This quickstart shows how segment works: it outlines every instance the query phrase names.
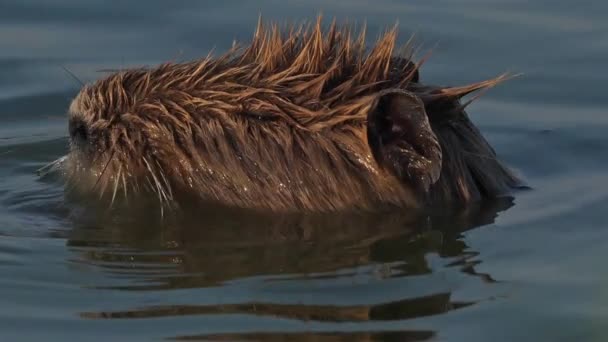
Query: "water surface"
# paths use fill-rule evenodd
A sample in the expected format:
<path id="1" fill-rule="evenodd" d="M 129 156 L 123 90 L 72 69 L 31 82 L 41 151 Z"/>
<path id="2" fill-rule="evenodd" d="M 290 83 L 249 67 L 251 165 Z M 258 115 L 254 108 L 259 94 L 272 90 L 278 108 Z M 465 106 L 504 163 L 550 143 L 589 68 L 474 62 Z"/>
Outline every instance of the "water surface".
<path id="1" fill-rule="evenodd" d="M 1 341 L 78 340 L 148 341 L 170 339 L 247 340 L 538 341 L 606 341 L 605 325 L 608 321 L 608 272 L 604 270 L 608 237 L 606 226 L 608 146 L 605 136 L 608 127 L 607 98 L 605 93 L 608 53 L 608 3 L 597 0 L 574 4 L 568 1 L 408 1 L 225 1 L 213 3 L 194 1 L 124 1 L 110 4 L 100 1 L 0 1 L 0 273 L 0 337 Z M 405 213 L 319 217 L 243 217 L 208 211 L 177 225 L 161 225 L 153 214 L 148 220 L 104 219 L 83 214 L 83 209 L 66 201 L 60 180 L 36 177 L 35 170 L 67 152 L 66 108 L 80 85 L 61 68 L 66 66 L 87 83 L 104 75 L 98 71 L 194 58 L 229 48 L 233 39 L 248 40 L 259 15 L 282 22 L 311 18 L 322 10 L 326 17 L 361 22 L 366 19 L 372 38 L 385 27 L 399 21 L 402 42 L 415 32 L 419 42 L 435 51 L 421 73 L 424 81 L 457 85 L 491 77 L 508 70 L 525 74 L 491 91 L 470 107 L 470 114 L 503 159 L 521 173 L 534 190 L 518 194 L 514 200 L 480 204 L 464 213 L 437 212 L 430 217 L 413 217 Z"/>

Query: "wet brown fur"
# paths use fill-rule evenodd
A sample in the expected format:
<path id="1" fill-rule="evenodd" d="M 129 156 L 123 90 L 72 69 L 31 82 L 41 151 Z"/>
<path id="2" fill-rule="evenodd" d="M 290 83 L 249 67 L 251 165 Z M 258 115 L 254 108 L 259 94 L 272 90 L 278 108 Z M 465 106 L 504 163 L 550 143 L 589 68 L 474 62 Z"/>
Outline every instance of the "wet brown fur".
<path id="1" fill-rule="evenodd" d="M 459 98 L 474 91 L 497 85 L 505 76 L 465 87 L 447 88 L 422 85 L 418 79 L 418 65 L 411 62 L 411 43 L 397 53 L 395 27 L 383 34 L 368 52 L 365 43 L 365 28 L 355 37 L 350 28 L 333 23 L 324 31 L 320 19 L 315 24 L 282 30 L 275 25 L 266 28 L 261 21 L 249 46 L 236 46 L 221 56 L 183 63 L 167 63 L 154 68 L 120 71 L 83 88 L 70 107 L 71 130 L 86 126 L 87 144 L 72 144 L 67 171 L 71 185 L 113 199 L 153 191 L 162 205 L 178 205 L 183 195 L 229 206 L 277 211 L 323 211 L 356 208 L 370 209 L 383 205 L 419 208 L 426 200 L 466 202 L 486 196 L 493 197 L 507 193 L 518 181 L 496 158 L 495 153 L 468 119 Z M 367 137 L 368 114 L 377 101 L 379 92 L 388 89 L 401 89 L 413 93 L 422 101 L 444 154 L 440 179 L 430 188 L 428 198 L 423 201 L 415 190 L 374 158 Z"/>

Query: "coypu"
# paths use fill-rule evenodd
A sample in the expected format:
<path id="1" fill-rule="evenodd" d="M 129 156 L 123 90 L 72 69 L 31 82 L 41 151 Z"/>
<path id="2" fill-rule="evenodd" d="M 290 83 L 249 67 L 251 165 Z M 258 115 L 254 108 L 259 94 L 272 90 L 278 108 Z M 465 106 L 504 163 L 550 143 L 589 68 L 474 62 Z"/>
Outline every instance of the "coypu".
<path id="1" fill-rule="evenodd" d="M 369 51 L 365 43 L 365 28 L 356 38 L 351 28 L 333 23 L 323 30 L 320 16 L 315 25 L 282 31 L 275 25 L 268 27 L 260 20 L 252 42 L 244 48 L 236 45 L 220 57 L 119 71 L 83 87 L 70 106 L 69 115 L 70 151 L 66 159 L 65 173 L 69 184 L 85 193 L 94 193 L 113 202 L 118 196 L 127 200 L 132 196 L 151 192 L 163 207 L 191 203 L 193 199 L 230 207 L 277 212 L 303 211 L 322 212 L 346 209 L 372 209 L 384 206 L 418 208 L 440 203 L 462 203 L 509 194 L 520 182 L 497 158 L 496 153 L 469 119 L 460 98 L 473 92 L 493 86 L 507 78 L 505 74 L 494 79 L 460 87 L 443 87 L 422 84 L 419 79 L 420 64 L 413 63 L 411 51 L 395 55 L 397 28 L 387 30 Z"/>

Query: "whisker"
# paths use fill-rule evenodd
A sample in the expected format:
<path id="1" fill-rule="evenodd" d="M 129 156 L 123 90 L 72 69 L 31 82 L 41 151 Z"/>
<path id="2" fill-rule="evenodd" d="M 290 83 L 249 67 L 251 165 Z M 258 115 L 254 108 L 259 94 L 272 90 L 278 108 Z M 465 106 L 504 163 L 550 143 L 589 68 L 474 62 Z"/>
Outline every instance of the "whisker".
<path id="1" fill-rule="evenodd" d="M 122 173 L 121 176 L 123 188 L 125 198 L 125 202 L 126 200 L 128 203 L 127 187 L 124 173 Z"/>
<path id="2" fill-rule="evenodd" d="M 143 160 L 147 167 L 147 168 L 154 180 L 157 191 L 158 189 L 159 198 L 161 202 L 161 206 L 163 203 L 162 198 L 164 198 L 166 202 L 167 200 L 168 202 L 167 196 L 161 184 L 146 158 L 144 156 Z"/>
<path id="3" fill-rule="evenodd" d="M 47 164 L 36 170 L 36 174 L 40 177 L 43 177 L 57 169 L 57 167 L 61 166 L 67 159 L 67 155 L 59 158 Z M 10 151 L 9 151 L 5 153 L 12 152 Z"/>
<path id="4" fill-rule="evenodd" d="M 166 188 L 166 189 L 169 193 L 169 197 L 173 200 L 173 196 L 171 187 L 166 177 L 163 169 L 156 159 L 155 163 L 158 165 L 160 173 L 159 171 L 159 173 L 165 184 Z"/>
<path id="5" fill-rule="evenodd" d="M 112 198 L 110 203 L 110 207 L 112 207 L 117 193 L 118 185 L 120 177 L 122 173 L 122 165 L 120 165 L 117 174 L 116 178 L 115 176 L 114 186 Z"/>
<path id="6" fill-rule="evenodd" d="M 161 212 L 161 219 L 164 215 L 164 206 L 163 199 L 160 188 L 158 186 L 158 182 L 154 183 L 157 185 L 153 185 L 151 181 L 149 176 L 145 176 L 148 184 L 149 185 L 152 192 L 156 192 L 158 196 L 160 210 Z M 150 171 L 152 176 L 155 180 L 156 182 L 156 178 L 152 172 Z M 144 157 L 144 161 L 145 161 L 147 165 L 147 162 Z"/>
<path id="7" fill-rule="evenodd" d="M 93 187 L 93 190 L 97 187 L 104 175 L 108 167 L 114 156 L 115 152 L 115 150 L 113 150 L 113 151 L 105 165 L 95 184 Z M 103 193 L 101 190 L 100 195 L 101 193 L 100 197 Z M 105 186 L 104 188 L 103 190 L 105 190 Z"/>
<path id="8" fill-rule="evenodd" d="M 71 71 L 66 67 L 63 65 L 60 66 L 63 68 L 64 72 L 65 71 L 75 80 L 82 86 L 85 86 L 85 83 L 81 80 Z"/>

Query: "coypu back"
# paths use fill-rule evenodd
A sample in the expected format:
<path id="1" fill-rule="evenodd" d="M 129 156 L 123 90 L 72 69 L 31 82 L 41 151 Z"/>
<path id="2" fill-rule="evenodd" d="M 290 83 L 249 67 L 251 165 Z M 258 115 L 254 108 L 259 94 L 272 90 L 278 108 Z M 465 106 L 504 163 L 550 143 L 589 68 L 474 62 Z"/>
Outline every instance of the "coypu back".
<path id="1" fill-rule="evenodd" d="M 70 107 L 71 147 L 66 169 L 69 183 L 85 193 L 96 193 L 112 201 L 152 192 L 163 206 L 176 206 L 193 199 L 232 207 L 276 211 L 327 211 L 353 208 L 372 209 L 383 206 L 420 207 L 432 202 L 454 201 L 459 203 L 506 194 L 518 181 L 498 160 L 493 150 L 469 120 L 459 100 L 463 95 L 498 84 L 505 76 L 464 87 L 448 88 L 424 85 L 419 80 L 419 65 L 412 61 L 409 45 L 396 55 L 397 28 L 387 31 L 369 51 L 365 44 L 365 29 L 356 38 L 349 27 L 338 26 L 335 22 L 324 32 L 320 17 L 316 25 L 280 30 L 275 24 L 268 29 L 260 22 L 250 45 L 242 48 L 237 45 L 221 56 L 183 63 L 167 63 L 151 69 L 140 68 L 117 72 L 83 88 Z"/>

